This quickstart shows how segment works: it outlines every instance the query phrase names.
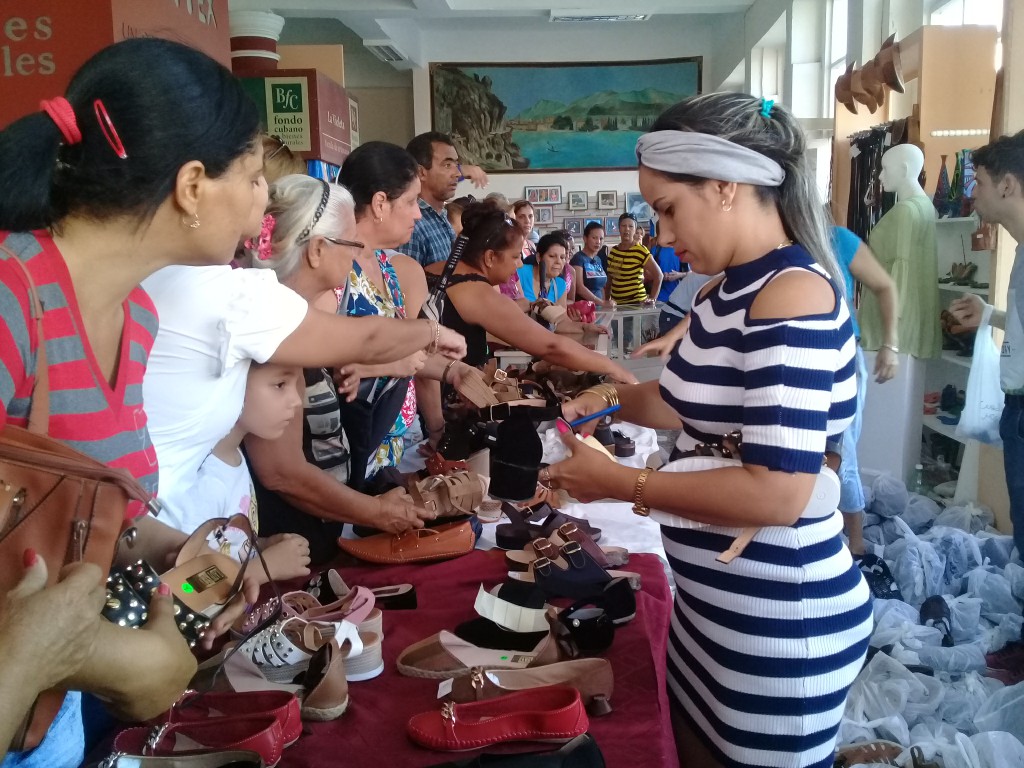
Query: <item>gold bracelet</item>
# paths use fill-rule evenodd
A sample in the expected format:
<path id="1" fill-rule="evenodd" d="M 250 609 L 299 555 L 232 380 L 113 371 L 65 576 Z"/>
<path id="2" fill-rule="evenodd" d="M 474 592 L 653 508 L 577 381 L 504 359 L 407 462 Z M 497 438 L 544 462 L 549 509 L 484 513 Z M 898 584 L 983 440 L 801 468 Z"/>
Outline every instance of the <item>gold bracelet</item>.
<path id="1" fill-rule="evenodd" d="M 431 343 L 427 346 L 426 351 L 429 354 L 433 354 L 437 352 L 440 336 L 440 325 L 437 321 L 429 320 L 432 325 L 432 335 L 433 339 Z"/>
<path id="2" fill-rule="evenodd" d="M 459 360 L 453 360 L 448 363 L 443 371 L 442 376 L 440 380 L 442 384 L 447 384 L 448 376 L 451 369 Z"/>
<path id="3" fill-rule="evenodd" d="M 613 407 L 619 404 L 618 392 L 614 386 L 609 384 L 599 384 L 585 390 L 583 394 L 590 393 L 596 394 L 603 399 L 607 407 Z"/>
<path id="4" fill-rule="evenodd" d="M 634 488 L 634 496 L 632 509 L 633 513 L 639 516 L 646 517 L 650 516 L 650 507 L 644 503 L 644 490 L 648 478 L 655 470 L 649 467 L 642 470 L 637 478 Z"/>

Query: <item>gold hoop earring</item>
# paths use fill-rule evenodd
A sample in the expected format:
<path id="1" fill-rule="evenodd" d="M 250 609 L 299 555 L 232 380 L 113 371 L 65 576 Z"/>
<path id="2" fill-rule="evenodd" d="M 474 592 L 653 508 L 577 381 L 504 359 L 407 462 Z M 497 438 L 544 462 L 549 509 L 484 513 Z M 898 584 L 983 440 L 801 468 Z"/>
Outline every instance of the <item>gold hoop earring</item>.
<path id="1" fill-rule="evenodd" d="M 722 210 L 726 212 L 731 211 L 732 209 L 732 204 L 726 202 L 728 201 L 724 200 L 722 202 Z"/>
<path id="2" fill-rule="evenodd" d="M 188 221 L 185 216 L 182 216 L 180 221 L 181 221 L 182 226 L 186 227 L 190 229 L 197 229 L 200 227 L 201 223 L 197 213 L 192 213 L 192 221 Z"/>

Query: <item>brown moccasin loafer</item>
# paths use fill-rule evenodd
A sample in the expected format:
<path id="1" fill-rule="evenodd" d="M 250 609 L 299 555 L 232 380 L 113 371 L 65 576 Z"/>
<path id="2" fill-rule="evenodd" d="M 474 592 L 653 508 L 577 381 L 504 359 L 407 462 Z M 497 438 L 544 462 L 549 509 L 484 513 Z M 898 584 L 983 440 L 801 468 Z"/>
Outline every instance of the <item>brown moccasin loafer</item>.
<path id="1" fill-rule="evenodd" d="M 344 551 L 366 562 L 382 564 L 394 564 L 445 560 L 467 554 L 473 550 L 475 543 L 475 536 L 470 523 L 466 522 L 434 528 L 427 528 L 412 530 L 399 534 L 384 533 L 357 540 L 338 538 L 338 545 Z"/>

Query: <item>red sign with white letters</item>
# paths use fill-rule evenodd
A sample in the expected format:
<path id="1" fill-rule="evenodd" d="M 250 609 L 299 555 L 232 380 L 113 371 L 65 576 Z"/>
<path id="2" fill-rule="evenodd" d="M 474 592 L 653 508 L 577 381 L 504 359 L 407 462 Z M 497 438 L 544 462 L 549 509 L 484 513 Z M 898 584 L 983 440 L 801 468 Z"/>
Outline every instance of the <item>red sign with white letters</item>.
<path id="1" fill-rule="evenodd" d="M 130 37 L 151 36 L 175 40 L 199 49 L 230 68 L 230 38 L 227 0 L 40 0 L 14 0 L 5 2 L 0 20 L 0 126 L 38 109 L 39 100 L 63 94 L 73 74 L 93 54 L 107 45 Z"/>

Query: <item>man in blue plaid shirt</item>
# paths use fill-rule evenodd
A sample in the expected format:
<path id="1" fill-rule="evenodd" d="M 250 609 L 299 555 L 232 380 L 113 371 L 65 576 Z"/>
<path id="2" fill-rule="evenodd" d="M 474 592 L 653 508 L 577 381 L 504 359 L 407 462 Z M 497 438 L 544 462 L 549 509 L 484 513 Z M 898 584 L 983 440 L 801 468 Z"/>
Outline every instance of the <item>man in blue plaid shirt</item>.
<path id="1" fill-rule="evenodd" d="M 424 267 L 432 263 L 446 260 L 450 253 L 455 234 L 444 209 L 445 203 L 453 198 L 459 181 L 468 177 L 478 188 L 487 185 L 487 176 L 480 168 L 473 166 L 460 167 L 457 149 L 448 135 L 438 132 L 427 132 L 417 136 L 406 146 L 419 165 L 419 175 L 421 186 L 419 204 L 422 217 L 416 223 L 410 242 L 398 250 L 417 260 Z"/>

